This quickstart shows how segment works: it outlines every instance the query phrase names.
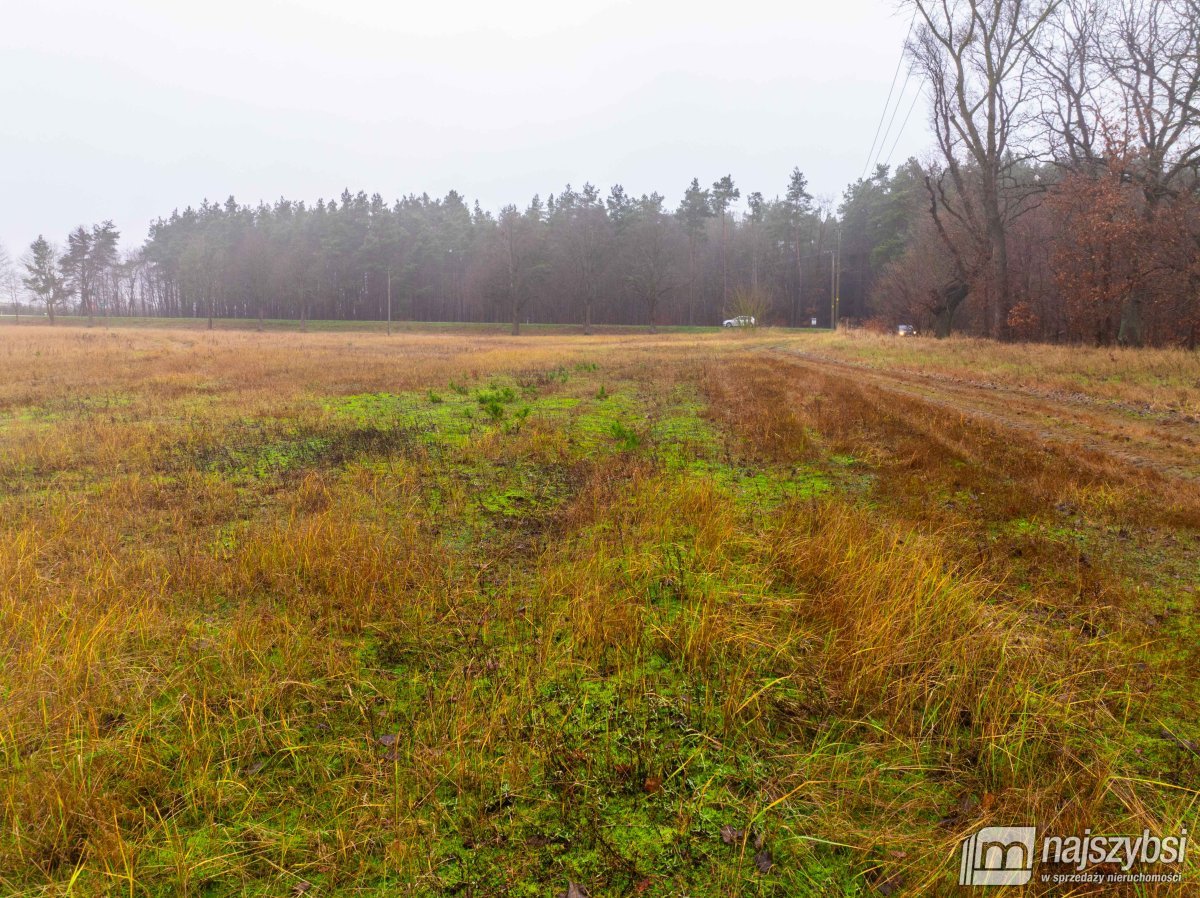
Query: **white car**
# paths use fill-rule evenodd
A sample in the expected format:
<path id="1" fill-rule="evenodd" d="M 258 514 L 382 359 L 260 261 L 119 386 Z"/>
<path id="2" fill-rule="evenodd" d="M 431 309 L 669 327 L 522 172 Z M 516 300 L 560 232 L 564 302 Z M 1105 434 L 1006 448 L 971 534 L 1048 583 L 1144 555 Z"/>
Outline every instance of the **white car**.
<path id="1" fill-rule="evenodd" d="M 723 327 L 729 328 L 736 327 L 749 327 L 756 326 L 756 319 L 752 316 L 737 316 L 723 321 Z"/>
<path id="2" fill-rule="evenodd" d="M 916 332 L 914 327 L 910 325 L 902 324 L 898 326 L 897 331 L 898 335 L 902 337 L 908 337 L 915 336 Z"/>

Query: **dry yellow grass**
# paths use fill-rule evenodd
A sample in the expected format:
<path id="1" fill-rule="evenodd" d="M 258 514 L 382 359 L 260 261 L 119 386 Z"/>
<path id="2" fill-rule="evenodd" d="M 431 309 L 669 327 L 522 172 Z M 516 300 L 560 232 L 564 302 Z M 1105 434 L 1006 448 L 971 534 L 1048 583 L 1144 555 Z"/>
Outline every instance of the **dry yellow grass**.
<path id="1" fill-rule="evenodd" d="M 833 335 L 822 335 L 811 342 L 813 351 L 878 367 L 936 373 L 956 378 L 1079 395 L 1129 404 L 1136 408 L 1180 411 L 1200 417 L 1200 354 L 1182 349 L 1132 349 L 1109 347 L 1084 347 L 1031 343 L 1003 344 L 981 339 L 957 337 L 939 341 L 927 338 L 904 338 L 861 331 L 846 331 Z"/>
<path id="2" fill-rule="evenodd" d="M 1195 530 L 1186 487 L 1105 456 L 1086 463 L 913 399 L 903 407 L 846 371 L 793 365 L 776 350 L 831 351 L 842 341 L 771 333 L 595 337 L 58 331 L 33 327 L 0 332 L 0 885 L 3 895 L 554 894 L 579 881 L 594 894 L 951 894 L 958 840 L 981 825 L 1034 821 L 1056 831 L 1171 832 L 1194 819 L 1197 784 Z M 1190 860 L 1185 883 L 1150 891 L 1186 895 L 1197 873 Z M 988 373 L 1006 350 L 987 348 Z"/>

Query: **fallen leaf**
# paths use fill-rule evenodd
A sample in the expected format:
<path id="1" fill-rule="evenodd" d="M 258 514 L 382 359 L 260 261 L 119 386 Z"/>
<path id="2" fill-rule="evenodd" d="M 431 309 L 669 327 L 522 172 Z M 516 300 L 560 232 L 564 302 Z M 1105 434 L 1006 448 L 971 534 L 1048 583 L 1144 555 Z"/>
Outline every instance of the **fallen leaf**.
<path id="1" fill-rule="evenodd" d="M 735 828 L 731 825 L 727 824 L 721 827 L 720 834 L 722 841 L 727 845 L 732 845 L 742 842 L 745 834 L 743 830 Z"/>
<path id="2" fill-rule="evenodd" d="M 639 895 L 645 892 L 650 886 L 652 884 L 650 878 L 643 878 L 634 885 L 634 893 Z"/>
<path id="3" fill-rule="evenodd" d="M 384 746 L 391 746 L 396 744 L 398 740 L 398 734 L 390 733 L 389 734 L 385 734 L 379 737 L 377 741 Z"/>
<path id="4" fill-rule="evenodd" d="M 573 882 L 569 882 L 568 887 L 566 891 L 556 896 L 556 898 L 589 898 L 588 893 L 584 887 Z"/>
<path id="5" fill-rule="evenodd" d="M 292 894 L 297 896 L 302 895 L 309 891 L 313 886 L 307 881 L 300 881 L 293 886 Z"/>
<path id="6" fill-rule="evenodd" d="M 769 850 L 764 849 L 757 852 L 754 859 L 756 869 L 761 874 L 765 874 L 769 872 L 775 864 Z"/>
<path id="7" fill-rule="evenodd" d="M 981 804 L 983 811 L 989 811 L 994 807 L 996 802 L 996 796 L 992 792 L 986 792 L 983 797 Z"/>
<path id="8" fill-rule="evenodd" d="M 661 777 L 650 776 L 645 779 L 643 787 L 644 791 L 648 794 L 652 794 L 660 790 L 662 783 Z"/>

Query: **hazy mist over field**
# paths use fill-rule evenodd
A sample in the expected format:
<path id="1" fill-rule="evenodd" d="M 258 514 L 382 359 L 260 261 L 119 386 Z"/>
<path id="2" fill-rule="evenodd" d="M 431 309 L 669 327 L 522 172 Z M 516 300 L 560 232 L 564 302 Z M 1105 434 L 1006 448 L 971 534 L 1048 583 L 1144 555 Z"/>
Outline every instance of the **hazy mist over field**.
<path id="1" fill-rule="evenodd" d="M 8 0 L 0 11 L 0 895 L 141 898 L 554 896 L 558 898 L 789 898 L 954 895 L 956 886 L 1016 886 L 1005 895 L 1196 896 L 1200 723 L 1200 0 L 845 0 L 833 3 L 393 3 L 358 0 Z"/>
<path id="2" fill-rule="evenodd" d="M 233 195 L 245 202 L 337 196 L 345 186 L 393 196 L 455 189 L 490 208 L 589 180 L 605 188 L 620 181 L 630 192 L 663 191 L 673 206 L 693 175 L 707 183 L 731 170 L 747 191 L 781 194 L 792 166 L 802 165 L 817 196 L 833 197 L 862 172 L 910 19 L 887 0 L 797 4 L 759 0 L 738 4 L 583 2 L 393 4 L 364 0 L 167 4 L 138 0 L 44 2 L 4 4 L 0 26 L 0 241 L 17 256 L 39 232 L 56 241 L 78 224 L 113 218 L 129 247 L 143 240 L 149 220 L 179 207 Z M 920 109 L 898 143 L 893 163 L 918 152 L 929 143 Z"/>

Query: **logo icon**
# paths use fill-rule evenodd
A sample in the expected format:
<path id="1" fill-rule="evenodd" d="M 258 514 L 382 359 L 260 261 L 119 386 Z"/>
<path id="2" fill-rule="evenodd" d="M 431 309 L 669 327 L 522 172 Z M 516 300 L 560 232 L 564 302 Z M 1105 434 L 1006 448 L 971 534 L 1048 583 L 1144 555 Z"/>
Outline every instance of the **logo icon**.
<path id="1" fill-rule="evenodd" d="M 959 884 L 965 886 L 987 886 L 1024 885 L 1032 879 L 1036 834 L 1036 826 L 1010 826 L 1006 827 L 984 827 L 975 834 L 963 840 L 961 854 Z"/>

